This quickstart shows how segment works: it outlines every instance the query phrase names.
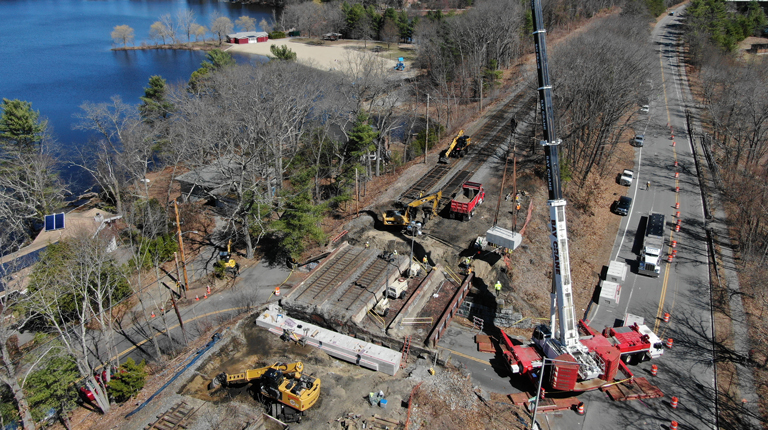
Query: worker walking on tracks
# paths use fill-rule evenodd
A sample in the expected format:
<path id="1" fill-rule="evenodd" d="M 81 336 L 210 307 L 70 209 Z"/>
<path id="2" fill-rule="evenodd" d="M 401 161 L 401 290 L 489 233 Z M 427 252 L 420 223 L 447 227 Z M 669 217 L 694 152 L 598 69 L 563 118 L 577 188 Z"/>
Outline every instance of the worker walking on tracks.
<path id="1" fill-rule="evenodd" d="M 425 268 L 425 271 L 428 272 L 431 270 L 431 267 L 428 261 L 428 259 L 426 255 L 425 255 L 422 260 Z"/>
<path id="2" fill-rule="evenodd" d="M 502 288 L 502 285 L 498 279 L 495 285 L 495 289 L 496 295 L 498 297 L 500 293 Z"/>

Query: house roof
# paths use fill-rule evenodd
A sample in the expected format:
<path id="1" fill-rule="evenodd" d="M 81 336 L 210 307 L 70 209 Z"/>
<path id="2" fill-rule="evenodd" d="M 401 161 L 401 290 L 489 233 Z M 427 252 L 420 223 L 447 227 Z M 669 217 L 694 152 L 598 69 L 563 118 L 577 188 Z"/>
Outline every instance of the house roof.
<path id="1" fill-rule="evenodd" d="M 238 38 L 236 39 L 245 38 L 268 37 L 268 33 L 266 32 L 247 31 L 245 32 L 240 32 L 229 34 L 227 34 L 227 37 L 231 39 Z"/>
<path id="2" fill-rule="evenodd" d="M 175 177 L 175 181 L 183 182 L 209 189 L 219 188 L 229 184 L 232 179 L 232 175 L 226 173 L 240 170 L 237 164 L 240 161 L 232 157 L 223 157 L 205 166 L 200 167 L 191 171 Z"/>

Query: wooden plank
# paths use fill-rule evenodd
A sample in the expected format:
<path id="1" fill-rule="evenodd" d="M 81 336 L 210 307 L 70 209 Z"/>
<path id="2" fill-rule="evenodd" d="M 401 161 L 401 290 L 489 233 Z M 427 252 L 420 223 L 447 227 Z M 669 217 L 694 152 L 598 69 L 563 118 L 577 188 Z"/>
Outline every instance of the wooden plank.
<path id="1" fill-rule="evenodd" d="M 491 343 L 478 343 L 478 351 L 481 352 L 490 353 L 494 353 L 495 349 Z"/>
<path id="2" fill-rule="evenodd" d="M 477 334 L 476 336 L 475 334 L 475 342 L 478 343 L 489 343 L 492 341 L 491 340 L 490 336 L 486 335 Z"/>

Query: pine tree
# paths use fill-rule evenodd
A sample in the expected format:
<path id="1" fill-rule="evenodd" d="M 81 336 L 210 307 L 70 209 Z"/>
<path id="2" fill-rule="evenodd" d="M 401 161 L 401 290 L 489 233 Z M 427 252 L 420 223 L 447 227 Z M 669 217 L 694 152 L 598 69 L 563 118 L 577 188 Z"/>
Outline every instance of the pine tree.
<path id="1" fill-rule="evenodd" d="M 121 366 L 118 374 L 111 379 L 109 383 L 110 394 L 119 402 L 123 402 L 129 399 L 138 393 L 145 385 L 147 374 L 144 368 L 146 364 L 144 360 L 137 364 L 130 356 L 125 363 Z"/>

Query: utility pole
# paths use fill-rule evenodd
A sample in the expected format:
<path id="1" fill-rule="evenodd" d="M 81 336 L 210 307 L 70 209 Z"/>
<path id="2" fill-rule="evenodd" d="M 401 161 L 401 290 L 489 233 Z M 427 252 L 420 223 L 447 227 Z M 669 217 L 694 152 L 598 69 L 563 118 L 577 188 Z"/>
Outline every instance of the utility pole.
<path id="1" fill-rule="evenodd" d="M 181 285 L 180 282 L 178 282 L 181 276 L 179 264 L 178 254 L 174 251 L 174 256 L 176 268 L 176 275 L 177 287 L 178 285 L 180 291 L 178 292 L 181 297 L 182 290 L 185 299 L 187 298 L 186 291 Z"/>
<path id="2" fill-rule="evenodd" d="M 427 116 L 426 125 L 425 145 L 424 152 L 424 163 L 427 164 L 428 141 L 429 135 L 429 108 L 430 96 L 431 95 L 427 94 L 427 99 L 426 118 Z"/>
<path id="3" fill-rule="evenodd" d="M 355 168 L 355 191 L 356 211 L 356 216 L 359 216 L 359 198 L 358 177 L 358 170 L 359 169 Z"/>
<path id="4" fill-rule="evenodd" d="M 186 333 L 180 313 L 177 306 L 177 303 L 174 296 L 173 291 L 171 293 L 171 301 L 182 331 L 183 336 L 185 344 L 185 346 L 188 342 Z"/>
<path id="5" fill-rule="evenodd" d="M 174 207 L 177 227 L 178 239 L 184 277 L 184 286 L 185 296 L 189 286 L 187 273 L 186 266 L 186 261 L 184 251 L 183 241 L 178 208 L 177 202 L 174 199 Z"/>

